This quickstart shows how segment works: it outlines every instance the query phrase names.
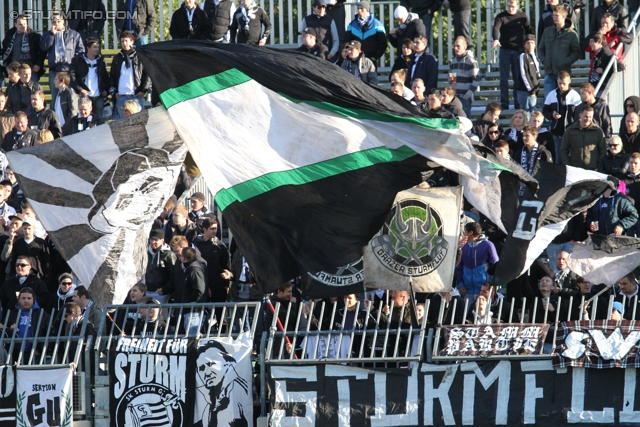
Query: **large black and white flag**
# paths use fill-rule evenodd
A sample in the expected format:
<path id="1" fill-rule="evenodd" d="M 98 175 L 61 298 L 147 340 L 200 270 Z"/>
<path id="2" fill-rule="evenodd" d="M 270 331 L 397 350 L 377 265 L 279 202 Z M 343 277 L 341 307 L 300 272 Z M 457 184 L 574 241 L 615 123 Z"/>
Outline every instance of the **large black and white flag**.
<path id="1" fill-rule="evenodd" d="M 253 379 L 251 362 L 252 338 L 249 333 L 241 334 L 237 339 L 229 338 L 222 338 L 200 339 L 198 343 L 195 380 L 195 402 L 194 427 L 222 426 L 235 427 L 253 426 Z"/>
<path id="2" fill-rule="evenodd" d="M 0 365 L 0 427 L 16 427 L 16 398 L 15 375 L 15 366 L 11 365 Z"/>
<path id="3" fill-rule="evenodd" d="M 514 202 L 512 210 L 502 214 L 511 217 L 514 228 L 506 230 L 508 235 L 495 271 L 494 283 L 499 284 L 507 283 L 523 274 L 552 241 L 557 236 L 561 233 L 570 219 L 592 206 L 607 188 L 613 188 L 613 185 L 604 174 L 573 167 L 542 162 L 539 169 L 534 176 L 540 184 L 539 190 L 535 196 L 527 190 L 517 206 Z"/>
<path id="4" fill-rule="evenodd" d="M 73 422 L 73 370 L 71 366 L 61 368 L 27 369 L 17 368 L 16 405 L 16 426 L 50 426 L 71 427 Z"/>
<path id="5" fill-rule="evenodd" d="M 166 111 L 162 108 L 156 108 L 49 143 L 7 153 L 9 162 L 27 199 L 58 249 L 83 284 L 91 288 L 92 295 L 99 305 L 123 302 L 130 286 L 140 280 L 146 267 L 148 236 L 152 222 L 157 216 L 172 193 L 187 150 L 178 135 Z"/>
<path id="6" fill-rule="evenodd" d="M 626 236 L 604 235 L 594 235 L 587 242 L 576 244 L 567 262 L 569 269 L 591 283 L 613 285 L 630 272 L 635 270 L 640 263 L 640 239 Z"/>
<path id="7" fill-rule="evenodd" d="M 193 406 L 195 393 L 192 386 L 195 362 L 195 340 L 187 338 L 163 339 L 138 339 L 121 336 L 111 348 L 109 371 L 110 375 L 110 389 L 111 427 L 179 427 L 192 425 Z"/>

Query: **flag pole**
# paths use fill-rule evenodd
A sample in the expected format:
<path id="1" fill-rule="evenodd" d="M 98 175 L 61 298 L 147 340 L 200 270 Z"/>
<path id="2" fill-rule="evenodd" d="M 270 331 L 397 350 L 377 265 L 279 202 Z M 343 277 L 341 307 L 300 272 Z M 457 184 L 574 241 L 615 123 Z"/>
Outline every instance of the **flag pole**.
<path id="1" fill-rule="evenodd" d="M 412 324 L 419 326 L 418 321 L 416 302 L 415 298 L 415 294 L 413 286 L 413 282 L 412 275 L 409 275 L 410 300 L 412 304 L 411 315 L 412 320 Z"/>

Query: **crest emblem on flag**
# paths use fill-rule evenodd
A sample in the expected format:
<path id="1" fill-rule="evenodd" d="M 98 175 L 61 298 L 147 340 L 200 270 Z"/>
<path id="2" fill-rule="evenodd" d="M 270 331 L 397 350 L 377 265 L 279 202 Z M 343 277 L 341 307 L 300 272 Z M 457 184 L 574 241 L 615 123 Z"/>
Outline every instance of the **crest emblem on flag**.
<path id="1" fill-rule="evenodd" d="M 438 267 L 445 258 L 448 248 L 448 242 L 444 239 L 442 215 L 433 207 L 421 200 L 413 198 L 395 202 L 379 235 L 373 239 L 370 244 L 376 257 L 386 268 L 405 276 L 422 276 L 430 273 Z M 408 268 L 398 268 L 399 264 Z"/>
<path id="2" fill-rule="evenodd" d="M 124 419 L 124 425 L 121 427 L 170 427 L 176 425 L 182 425 L 183 416 L 181 406 L 178 401 L 178 396 L 172 394 L 170 390 L 155 383 L 152 387 L 146 385 L 142 385 L 132 388 L 118 406 L 116 412 L 125 412 L 117 415 L 116 419 L 120 420 Z M 151 393 L 147 390 L 156 390 Z"/>

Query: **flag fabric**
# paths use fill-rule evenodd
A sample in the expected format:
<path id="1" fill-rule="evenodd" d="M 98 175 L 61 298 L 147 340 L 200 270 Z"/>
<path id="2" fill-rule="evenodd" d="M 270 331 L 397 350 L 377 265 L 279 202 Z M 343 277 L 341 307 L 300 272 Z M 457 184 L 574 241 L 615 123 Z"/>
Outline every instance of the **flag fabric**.
<path id="1" fill-rule="evenodd" d="M 496 177 L 495 165 L 474 153 L 467 138 L 459 134 L 458 120 L 430 119 L 416 107 L 386 91 L 366 84 L 326 61 L 297 52 L 234 44 L 216 44 L 198 41 L 173 41 L 141 46 L 137 52 L 149 73 L 164 105 L 203 174 L 240 247 L 260 279 L 263 290 L 270 292 L 282 282 L 305 273 L 329 270 L 354 262 L 360 258 L 364 247 L 382 225 L 397 192 L 411 187 L 421 181 L 419 172 L 428 170 L 425 157 L 457 173 L 470 176 L 483 183 Z"/>
<path id="2" fill-rule="evenodd" d="M 576 274 L 595 284 L 602 284 L 613 285 L 636 268 L 640 263 L 640 239 L 626 236 L 606 236 L 593 234 L 591 240 L 584 243 L 577 243 L 567 261 L 568 268 Z"/>
<path id="3" fill-rule="evenodd" d="M 7 153 L 8 160 L 28 201 L 59 251 L 83 284 L 89 288 L 96 303 L 100 305 L 123 302 L 130 287 L 141 279 L 146 269 L 148 237 L 153 220 L 157 217 L 173 191 L 186 153 L 186 148 L 179 137 L 164 108 L 156 108 L 49 143 Z"/>
<path id="4" fill-rule="evenodd" d="M 539 190 L 535 196 L 526 190 L 521 200 L 515 199 L 510 209 L 501 214 L 510 218 L 514 228 L 507 228 L 508 236 L 495 269 L 494 284 L 505 284 L 523 274 L 552 241 L 555 237 L 559 235 L 571 218 L 592 206 L 606 189 L 614 187 L 604 174 L 563 165 L 542 162 L 534 177 L 539 183 Z"/>
<path id="5" fill-rule="evenodd" d="M 43 368 L 34 368 L 34 366 L 17 366 L 16 373 L 16 421 L 14 425 L 21 426 L 34 426 L 38 425 L 59 426 L 71 426 L 73 421 L 73 370 L 72 366 L 67 366 L 52 368 L 42 364 Z"/>
<path id="6" fill-rule="evenodd" d="M 428 189 L 414 188 L 398 193 L 382 228 L 366 247 L 364 255 L 365 285 L 370 288 L 379 289 L 407 290 L 411 281 L 414 292 L 445 292 L 451 289 L 456 260 L 460 221 L 460 208 L 462 204 L 462 187 L 442 187 Z"/>
<path id="7" fill-rule="evenodd" d="M 364 292 L 364 265 L 363 258 L 361 257 L 357 260 L 340 267 L 329 270 L 312 273 L 308 272 L 302 276 L 302 292 L 305 297 L 312 298 L 316 298 L 337 297 L 352 294 L 359 294 Z"/>

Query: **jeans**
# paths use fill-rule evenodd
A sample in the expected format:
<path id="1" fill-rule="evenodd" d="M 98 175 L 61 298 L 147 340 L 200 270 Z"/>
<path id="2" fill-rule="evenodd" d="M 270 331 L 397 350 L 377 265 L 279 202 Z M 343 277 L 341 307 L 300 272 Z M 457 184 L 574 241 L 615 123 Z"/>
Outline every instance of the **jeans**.
<path id="1" fill-rule="evenodd" d="M 500 48 L 499 53 L 500 81 L 500 104 L 503 106 L 509 106 L 509 74 L 510 70 L 514 81 L 518 78 L 519 62 L 519 53 L 516 51 Z M 514 104 L 516 109 L 520 108 L 517 98 L 515 87 L 514 87 L 513 92 Z"/>
<path id="2" fill-rule="evenodd" d="M 51 95 L 51 96 L 52 101 L 56 98 L 58 91 L 55 87 L 54 82 L 55 76 L 57 72 L 58 71 L 50 71 L 49 74 L 49 84 Z"/>
<path id="3" fill-rule="evenodd" d="M 470 30 L 471 22 L 471 10 L 469 9 L 453 13 L 454 39 L 459 36 L 463 36 L 467 39 L 470 49 L 471 47 L 471 42 L 472 42 Z"/>
<path id="4" fill-rule="evenodd" d="M 122 105 L 128 100 L 133 100 L 137 102 L 140 106 L 141 110 L 145 109 L 144 108 L 144 99 L 142 98 L 138 98 L 134 95 L 122 95 L 117 98 L 116 102 L 116 106 L 118 117 L 120 118 L 124 117 L 123 113 L 122 112 Z"/>
<path id="5" fill-rule="evenodd" d="M 537 96 L 532 96 L 526 91 L 517 91 L 517 97 L 520 108 L 526 110 L 529 114 L 535 109 L 537 102 Z"/>
<path id="6" fill-rule="evenodd" d="M 556 154 L 556 162 L 557 164 L 561 164 L 561 156 L 560 152 L 561 152 L 562 137 L 560 136 L 553 135 L 554 142 Z"/>
<path id="7" fill-rule="evenodd" d="M 426 35 L 428 39 L 428 46 L 431 50 L 432 53 L 433 51 L 433 40 L 432 25 L 432 21 L 434 16 L 432 12 L 431 14 L 425 12 L 421 17 L 421 19 L 423 22 L 425 26 L 426 31 Z"/>
<path id="8" fill-rule="evenodd" d="M 136 46 L 140 46 L 147 45 L 148 43 L 148 35 L 144 34 L 146 35 L 141 35 L 140 37 L 135 40 L 134 45 Z"/>
<path id="9" fill-rule="evenodd" d="M 93 115 L 97 118 L 103 118 L 104 103 L 104 99 L 101 95 L 96 97 L 89 97 L 90 100 L 91 98 L 92 104 L 92 115 Z"/>
<path id="10" fill-rule="evenodd" d="M 551 93 L 553 90 L 557 89 L 557 76 L 552 74 L 545 74 L 544 85 L 544 92 L 545 100 L 549 93 Z"/>
<path id="11" fill-rule="evenodd" d="M 463 110 L 468 118 L 471 118 L 471 108 L 473 100 L 473 96 L 469 97 L 471 98 L 463 98 L 461 97 L 459 98 L 461 102 Z"/>

